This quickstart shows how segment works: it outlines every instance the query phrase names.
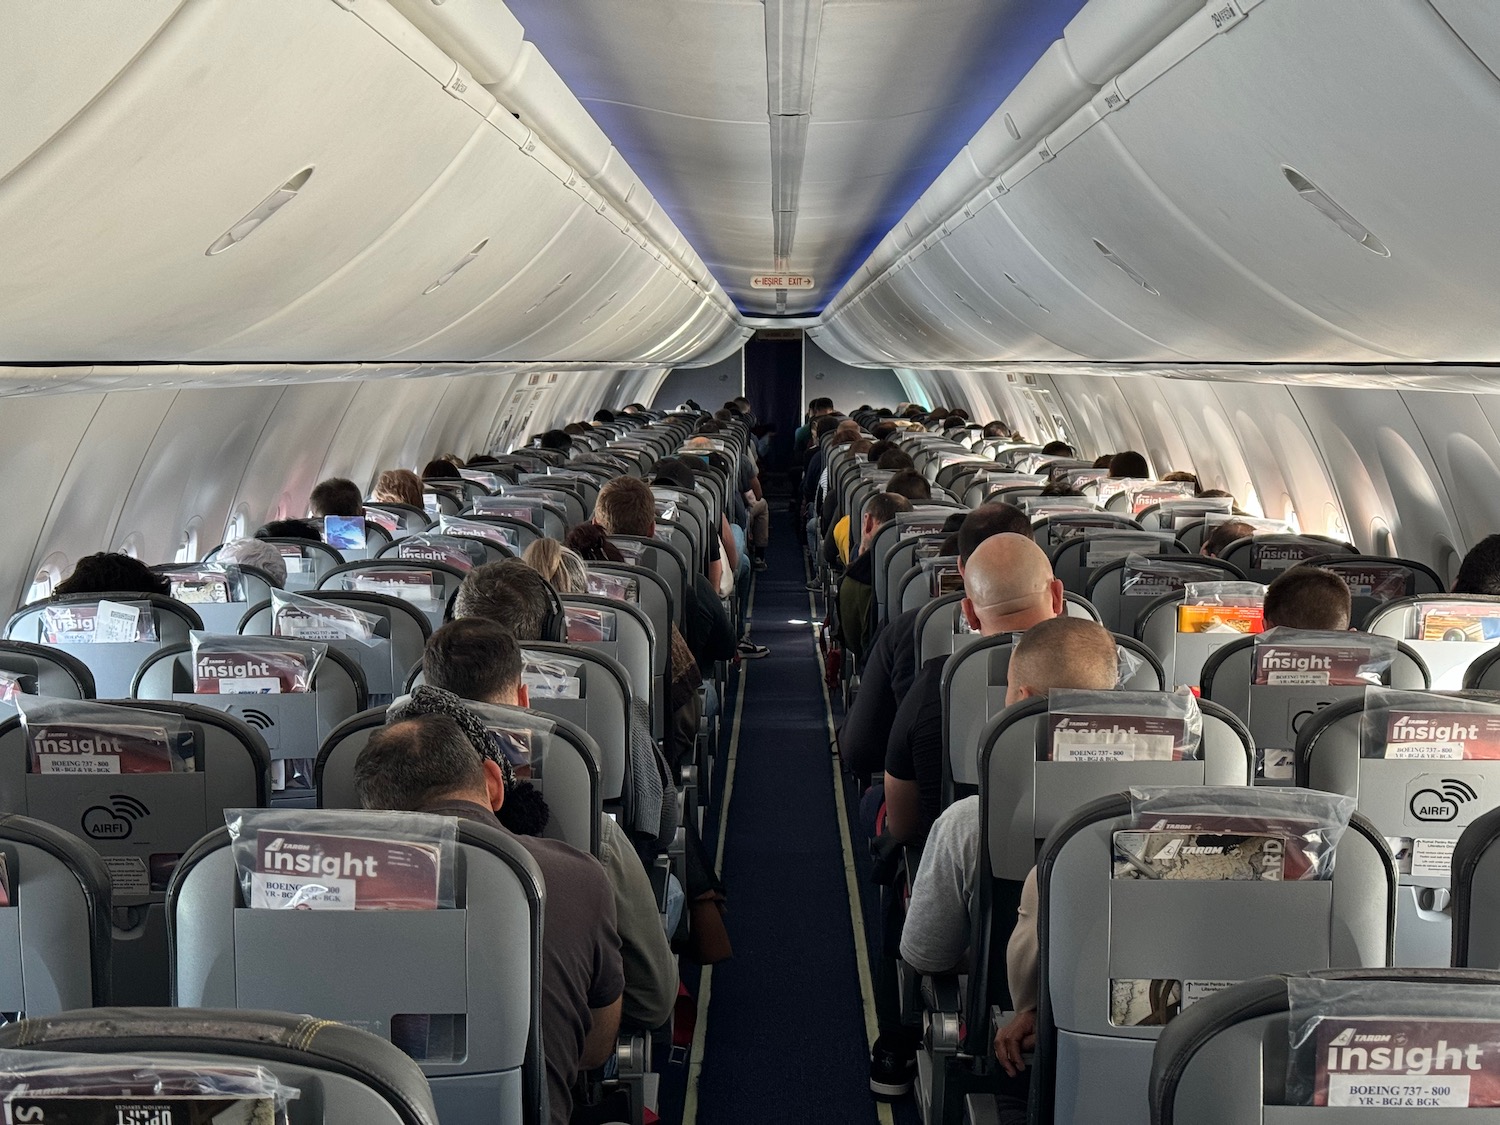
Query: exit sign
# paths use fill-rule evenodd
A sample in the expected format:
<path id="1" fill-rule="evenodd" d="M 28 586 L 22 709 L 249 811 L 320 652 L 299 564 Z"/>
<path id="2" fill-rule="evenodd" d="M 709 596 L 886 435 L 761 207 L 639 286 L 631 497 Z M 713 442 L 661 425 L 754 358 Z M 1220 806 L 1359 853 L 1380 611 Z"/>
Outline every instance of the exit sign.
<path id="1" fill-rule="evenodd" d="M 753 289 L 777 290 L 782 289 L 809 290 L 814 288 L 814 279 L 809 275 L 782 273 L 770 273 L 751 277 L 751 285 Z"/>

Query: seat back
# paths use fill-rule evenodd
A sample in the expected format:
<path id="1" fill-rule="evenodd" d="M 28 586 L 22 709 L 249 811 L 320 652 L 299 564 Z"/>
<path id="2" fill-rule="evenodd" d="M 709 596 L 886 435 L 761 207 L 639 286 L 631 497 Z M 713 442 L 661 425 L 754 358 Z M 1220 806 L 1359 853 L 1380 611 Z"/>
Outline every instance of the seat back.
<path id="1" fill-rule="evenodd" d="M 540 1030 L 541 934 L 545 889 L 534 861 L 514 839 L 489 826 L 459 821 L 453 908 L 429 910 L 329 910 L 251 909 L 244 899 L 228 830 L 221 827 L 203 837 L 184 858 L 167 902 L 173 931 L 173 999 L 181 1006 L 225 1009 L 306 1010 L 312 1017 L 365 1027 L 412 1050 L 430 1086 L 433 1102 L 444 1123 L 502 1122 L 528 1125 L 545 1120 Z M 348 819 L 350 835 L 369 835 L 365 813 L 309 812 L 319 826 Z"/>
<path id="2" fill-rule="evenodd" d="M 0 678 L 0 712 L 0 719 L 16 713 L 14 700 L 5 698 L 11 694 L 10 682 L 15 681 L 15 689 L 22 693 L 66 699 L 95 699 L 95 688 L 92 674 L 81 660 L 57 647 L 16 640 L 0 640 Z"/>
<path id="3" fill-rule="evenodd" d="M 335 590 L 321 590 L 305 595 L 318 601 L 349 607 L 377 618 L 376 635 L 368 642 L 351 639 L 333 639 L 324 643 L 355 660 L 365 675 L 370 704 L 376 706 L 389 703 L 404 684 L 412 667 L 419 664 L 432 629 L 427 617 L 409 602 L 377 593 Z M 275 620 L 271 601 L 252 607 L 240 624 L 238 632 L 243 635 L 274 636 Z"/>
<path id="4" fill-rule="evenodd" d="M 138 711 L 163 713 L 179 719 L 196 767 L 193 772 L 60 774 L 30 773 L 27 733 L 19 716 L 0 722 L 0 810 L 47 822 L 84 840 L 100 855 L 112 881 L 115 916 L 112 996 L 117 1001 L 150 1004 L 167 1003 L 166 932 L 163 904 L 168 879 L 178 858 L 207 830 L 222 821 L 222 808 L 264 805 L 269 797 L 270 755 L 258 732 L 235 717 L 187 702 L 125 700 L 109 704 L 120 724 L 139 723 Z"/>
<path id="5" fill-rule="evenodd" d="M 1256 783 L 1290 784 L 1294 776 L 1293 753 L 1299 730 L 1319 710 L 1341 700 L 1362 697 L 1366 685 L 1254 684 L 1256 636 L 1243 636 L 1218 649 L 1205 661 L 1200 676 L 1202 697 L 1217 702 L 1241 718 L 1249 727 L 1257 750 Z M 1398 641 L 1393 664 L 1381 677 L 1385 686 L 1414 691 L 1429 690 L 1430 680 L 1426 667 L 1415 653 Z M 1360 634 L 1349 634 L 1349 640 L 1356 643 Z"/>
<path id="6" fill-rule="evenodd" d="M 640 612 L 617 616 L 616 640 L 611 648 L 606 641 L 597 645 L 620 662 L 629 674 L 633 696 L 650 701 L 653 738 L 663 738 L 666 704 L 670 680 L 670 640 L 673 621 L 671 597 L 667 582 L 657 572 L 625 564 L 591 562 L 587 564 L 591 587 L 596 593 L 564 596 L 565 607 L 571 599 L 590 599 L 577 604 L 592 604 L 592 600 L 601 597 L 615 604 L 623 602 Z M 644 640 L 648 654 L 648 664 L 642 665 L 640 657 L 641 617 L 646 625 Z M 651 674 L 642 676 L 648 668 Z"/>
<path id="7" fill-rule="evenodd" d="M 921 603 L 916 590 L 912 591 L 912 605 L 905 605 L 906 592 L 911 582 L 916 580 L 910 576 L 912 571 L 921 572 L 924 559 L 936 557 L 944 535 L 918 535 L 899 542 L 891 551 L 886 561 L 885 579 L 883 585 L 887 619 Z M 950 556 L 952 565 L 956 571 L 957 556 Z M 930 585 L 923 585 L 920 590 L 930 590 Z"/>
<path id="8" fill-rule="evenodd" d="M 200 694 L 195 691 L 196 680 L 191 645 L 175 645 L 155 653 L 140 669 L 132 686 L 131 697 L 140 700 L 174 700 L 226 712 L 257 731 L 266 745 L 272 760 L 271 804 L 312 806 L 315 797 L 313 767 L 320 746 L 338 725 L 369 707 L 365 676 L 356 661 L 338 649 L 330 649 L 315 669 L 310 690 L 302 693 L 242 694 Z"/>
<path id="9" fill-rule="evenodd" d="M 1309 560 L 1337 554 L 1355 556 L 1359 553 L 1352 545 L 1328 537 L 1313 535 L 1265 534 L 1234 541 L 1225 548 L 1221 555 L 1223 559 L 1239 568 L 1252 581 L 1268 584 L 1290 567 Z"/>
<path id="10" fill-rule="evenodd" d="M 697 572 L 689 568 L 686 558 L 676 546 L 660 539 L 621 535 L 611 537 L 611 541 L 620 549 L 629 565 L 638 566 L 655 573 L 664 580 L 672 599 L 672 623 L 681 623 L 684 619 L 692 576 Z"/>
<path id="11" fill-rule="evenodd" d="M 625 668 L 602 647 L 606 644 L 527 642 L 523 646 L 523 679 L 529 689 L 530 708 L 568 721 L 586 732 L 599 752 L 600 792 L 606 810 L 617 814 L 630 823 L 624 803 L 631 788 L 627 781 L 630 774 L 630 720 L 632 701 L 631 679 Z M 614 613 L 623 610 L 616 602 L 605 607 Z M 650 627 L 642 621 L 632 621 L 639 630 Z M 560 683 L 556 677 L 559 669 L 565 678 Z M 648 652 L 642 652 L 642 660 L 650 659 Z"/>
<path id="12" fill-rule="evenodd" d="M 942 509 L 932 509 L 899 514 L 876 530 L 871 538 L 871 543 L 863 545 L 861 549 L 872 551 L 872 589 L 877 609 L 878 621 L 883 625 L 890 617 L 889 589 L 892 571 L 899 577 L 910 563 L 902 565 L 898 558 L 909 560 L 911 550 L 897 551 L 910 544 L 914 545 L 919 538 L 938 537 L 950 511 Z"/>
<path id="13" fill-rule="evenodd" d="M 1434 739 L 1423 723 L 1455 727 L 1474 721 L 1482 731 L 1487 722 L 1500 729 L 1499 697 L 1482 693 L 1381 693 L 1372 688 L 1359 697 L 1332 704 L 1304 722 L 1295 750 L 1296 784 L 1355 797 L 1358 810 L 1387 838 L 1397 858 L 1399 889 L 1394 964 L 1423 968 L 1449 964 L 1452 927 L 1450 900 L 1452 851 L 1464 828 L 1487 810 L 1500 806 L 1500 760 L 1438 757 L 1456 746 L 1460 752 L 1496 753 L 1483 738 L 1469 749 L 1462 738 Z M 1493 718 L 1452 713 L 1467 708 L 1493 712 Z"/>
<path id="14" fill-rule="evenodd" d="M 341 552 L 321 541 L 282 537 L 273 537 L 264 539 L 281 553 L 287 572 L 284 588 L 289 590 L 304 591 L 313 589 L 323 574 L 346 561 Z M 216 547 L 203 558 L 204 562 L 213 562 L 220 548 Z"/>
<path id="15" fill-rule="evenodd" d="M 394 502 L 378 502 L 366 501 L 365 506 L 367 513 L 372 510 L 393 517 L 397 523 L 397 527 L 390 533 L 392 539 L 397 539 L 409 534 L 424 532 L 433 526 L 433 517 L 420 507 Z"/>
<path id="16" fill-rule="evenodd" d="M 1011 654 L 1022 633 L 1005 633 L 982 638 L 954 653 L 943 670 L 942 689 L 944 723 L 945 799 L 973 791 L 979 785 L 980 734 L 990 719 L 1004 710 Z M 1116 635 L 1123 679 L 1119 686 L 1130 691 L 1162 691 L 1163 679 L 1160 664 L 1144 645 L 1132 638 Z"/>
<path id="17" fill-rule="evenodd" d="M 272 589 L 280 588 L 269 574 L 255 567 L 232 564 L 225 566 L 218 564 L 189 563 L 154 566 L 152 570 L 167 577 L 172 584 L 169 596 L 193 607 L 207 631 L 221 634 L 234 633 L 248 606 L 270 598 Z"/>
<path id="18" fill-rule="evenodd" d="M 434 532 L 420 532 L 404 537 L 377 550 L 375 558 L 379 560 L 394 559 L 409 565 L 419 565 L 434 562 L 454 567 L 464 573 L 476 566 L 513 557 L 513 552 L 501 545 L 481 538 L 447 535 Z"/>
<path id="19" fill-rule="evenodd" d="M 1023 500 L 1024 506 L 1032 517 L 1034 540 L 1047 551 L 1051 552 L 1068 540 L 1082 536 L 1088 530 L 1117 530 L 1138 531 L 1143 530 L 1138 522 L 1126 515 L 1091 508 L 1089 499 L 1082 497 L 1050 498 Z M 1068 505 L 1055 508 L 1050 505 Z"/>
<path id="20" fill-rule="evenodd" d="M 0 854 L 3 858 L 4 905 L 0 907 L 0 1009 L 11 1022 L 22 1016 L 36 1017 L 109 1003 L 112 953 L 110 873 L 97 853 L 73 835 L 49 823 L 24 816 L 0 814 Z"/>
<path id="21" fill-rule="evenodd" d="M 565 538 L 568 526 L 566 503 L 551 493 L 518 494 L 515 486 L 505 486 L 497 496 L 479 498 L 460 515 L 465 518 L 503 517 L 526 524 L 539 536 L 561 540 Z M 523 551 L 527 543 L 522 543 L 519 548 Z"/>
<path id="22" fill-rule="evenodd" d="M 1157 598 L 1182 589 L 1188 582 L 1242 581 L 1246 578 L 1237 568 L 1220 560 L 1198 556 L 1186 557 L 1180 551 L 1166 554 L 1131 555 L 1108 562 L 1093 571 L 1086 584 L 1086 595 L 1099 612 L 1102 623 L 1113 631 L 1136 635 L 1135 626 L 1140 613 Z"/>
<path id="23" fill-rule="evenodd" d="M 440 516 L 438 527 L 441 534 L 478 539 L 500 546 L 519 557 L 531 543 L 542 537 L 541 532 L 528 521 L 504 516 L 492 515 L 482 515 L 466 512 L 459 516 Z"/>
<path id="24" fill-rule="evenodd" d="M 1105 565 L 1133 554 L 1176 554 L 1181 550 L 1168 533 L 1123 529 L 1119 530 L 1090 528 L 1079 535 L 1065 540 L 1050 552 L 1054 574 L 1063 584 L 1065 589 L 1086 596 L 1093 573 Z"/>
<path id="25" fill-rule="evenodd" d="M 1371 555 L 1350 555 L 1339 553 L 1319 556 L 1306 560 L 1308 564 L 1328 569 L 1340 575 L 1351 588 L 1351 625 L 1363 629 L 1366 618 L 1385 603 L 1412 596 L 1440 594 L 1447 590 L 1444 582 L 1429 566 L 1415 560 Z"/>
<path id="26" fill-rule="evenodd" d="M 419 564 L 401 561 L 388 556 L 344 564 L 326 573 L 318 584 L 318 591 L 327 590 L 381 594 L 408 602 L 425 615 L 433 632 L 440 627 L 466 572 L 458 567 L 438 562 Z"/>
<path id="27" fill-rule="evenodd" d="M 1494 846 L 1500 835 L 1500 808 L 1495 808 L 1474 819 L 1463 831 L 1454 850 L 1452 862 L 1453 936 L 1451 963 L 1456 967 L 1500 969 L 1500 881 L 1500 850 Z"/>
<path id="28" fill-rule="evenodd" d="M 919 615 L 914 632 L 917 654 L 918 667 L 935 656 L 952 654 L 980 639 L 980 634 L 970 630 L 961 610 L 963 593 L 956 593 L 929 600 Z M 1096 621 L 1100 619 L 1092 605 L 1080 595 L 1066 593 L 1064 601 L 1064 616 Z"/>
<path id="29" fill-rule="evenodd" d="M 1378 1121 L 1397 1118 L 1405 1125 L 1437 1125 L 1458 1120 L 1483 1125 L 1500 1123 L 1500 1108 L 1419 1108 L 1419 1100 L 1432 1087 L 1452 1087 L 1445 1072 L 1435 1069 L 1424 1076 L 1401 1075 L 1400 1084 L 1417 1092 L 1397 1115 L 1384 1106 L 1373 1109 L 1313 1107 L 1312 1100 L 1290 1085 L 1288 1059 L 1293 1032 L 1289 992 L 1305 982 L 1322 981 L 1340 994 L 1340 1002 L 1323 1021 L 1336 1020 L 1345 1026 L 1375 1012 L 1380 1025 L 1367 1028 L 1372 1034 L 1400 1031 L 1388 1021 L 1397 1011 L 1431 1026 L 1446 1027 L 1448 1019 L 1491 1017 L 1500 996 L 1500 974 L 1477 969 L 1404 970 L 1372 968 L 1277 975 L 1246 981 L 1194 1004 L 1164 1028 L 1153 1053 L 1149 1083 L 1150 1125 L 1249 1125 L 1306 1120 Z M 1392 989 L 1412 985 L 1450 989 L 1448 996 L 1416 1002 Z M 1365 1076 L 1347 1071 L 1341 1074 L 1346 1090 Z M 1310 1078 L 1318 1072 L 1313 1057 L 1307 1057 L 1303 1069 Z M 1315 1034 L 1307 1041 L 1312 1053 L 1326 1037 Z M 1328 1106 L 1357 1098 L 1327 1098 Z M 1358 1055 L 1349 1060 L 1350 1069 L 1362 1067 Z M 1375 1071 L 1367 1076 L 1377 1082 L 1386 1076 Z M 1463 1004 L 1453 1004 L 1453 993 L 1462 994 Z M 1419 1031 L 1412 1042 L 1424 1042 Z"/>
<path id="30" fill-rule="evenodd" d="M 957 593 L 962 597 L 962 579 L 958 569 L 958 556 L 931 556 L 917 560 L 916 565 L 908 567 L 892 585 L 891 617 L 922 607 L 935 598 Z"/>
<path id="31" fill-rule="evenodd" d="M 128 697 L 131 680 L 143 661 L 161 647 L 187 641 L 190 630 L 203 628 L 202 620 L 191 606 L 157 594 L 106 593 L 67 595 L 25 605 L 10 618 L 5 630 L 5 639 L 35 643 L 56 648 L 86 665 L 93 677 L 96 695 L 102 698 Z M 127 619 L 104 634 L 118 639 L 100 642 L 95 640 L 101 601 L 132 607 L 140 613 L 134 630 Z"/>
<path id="32" fill-rule="evenodd" d="M 1123 793 L 1076 809 L 1049 837 L 1038 862 L 1039 1006 L 1034 1101 L 1054 1125 L 1147 1125 L 1150 1064 L 1160 1026 L 1117 1026 L 1111 1021 L 1130 998 L 1163 989 L 1167 983 L 1225 982 L 1310 968 L 1379 966 L 1389 963 L 1394 879 L 1389 855 L 1378 832 L 1357 814 L 1338 843 L 1331 877 L 1326 880 L 1199 881 L 1113 877 L 1113 833 L 1132 826 L 1130 799 Z"/>
<path id="33" fill-rule="evenodd" d="M 1500 597 L 1487 595 L 1434 594 L 1393 600 L 1380 605 L 1367 616 L 1363 629 L 1369 632 L 1406 641 L 1428 666 L 1435 689 L 1461 688 L 1469 665 L 1492 648 L 1500 638 Z"/>
<path id="34" fill-rule="evenodd" d="M 538 710 L 466 701 L 466 705 L 481 717 L 492 731 L 530 733 L 530 775 L 518 768 L 522 780 L 530 780 L 545 799 L 551 813 L 544 835 L 598 856 L 600 845 L 599 817 L 602 811 L 600 768 L 603 753 L 584 730 L 567 720 Z M 355 765 L 371 734 L 385 723 L 385 708 L 377 708 L 353 717 L 336 729 L 320 749 L 314 768 L 318 809 L 357 809 L 361 807 L 355 783 Z"/>
<path id="35" fill-rule="evenodd" d="M 1136 636 L 1160 659 L 1170 687 L 1198 687 L 1203 667 L 1217 650 L 1247 635 L 1233 630 L 1198 632 L 1179 632 L 1179 610 L 1183 608 L 1186 590 L 1177 590 L 1153 600 L 1139 612 L 1136 622 Z M 1258 615 L 1254 624 L 1259 624 Z"/>

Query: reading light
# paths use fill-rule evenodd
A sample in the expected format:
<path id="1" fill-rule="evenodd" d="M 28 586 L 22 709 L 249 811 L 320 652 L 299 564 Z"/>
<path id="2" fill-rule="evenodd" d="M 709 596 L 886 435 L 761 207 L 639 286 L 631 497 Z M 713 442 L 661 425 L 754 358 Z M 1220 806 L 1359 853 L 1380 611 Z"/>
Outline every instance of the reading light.
<path id="1" fill-rule="evenodd" d="M 241 242 L 279 210 L 293 199 L 310 178 L 314 171 L 314 167 L 306 167 L 277 188 L 208 247 L 205 255 L 214 256 Z"/>
<path id="2" fill-rule="evenodd" d="M 486 238 L 479 243 L 456 264 L 436 280 L 423 291 L 423 295 L 427 295 L 433 292 L 448 282 L 461 270 L 476 258 L 487 245 L 490 239 Z"/>
<path id="3" fill-rule="evenodd" d="M 1282 165 L 1281 170 L 1284 177 L 1303 199 L 1336 225 L 1353 240 L 1379 256 L 1390 257 L 1390 251 L 1379 239 L 1315 184 L 1290 166 Z"/>

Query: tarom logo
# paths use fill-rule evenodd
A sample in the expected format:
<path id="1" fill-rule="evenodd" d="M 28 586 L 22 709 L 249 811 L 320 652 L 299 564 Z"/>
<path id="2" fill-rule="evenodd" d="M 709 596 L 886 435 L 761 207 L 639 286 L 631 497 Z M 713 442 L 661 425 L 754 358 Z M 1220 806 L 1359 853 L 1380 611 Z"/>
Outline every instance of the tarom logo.
<path id="1" fill-rule="evenodd" d="M 84 812 L 81 823 L 84 834 L 93 840 L 123 840 L 129 838 L 133 831 L 134 822 L 150 815 L 150 810 L 140 801 L 128 795 L 115 794 L 110 797 L 110 806 L 94 805 Z"/>

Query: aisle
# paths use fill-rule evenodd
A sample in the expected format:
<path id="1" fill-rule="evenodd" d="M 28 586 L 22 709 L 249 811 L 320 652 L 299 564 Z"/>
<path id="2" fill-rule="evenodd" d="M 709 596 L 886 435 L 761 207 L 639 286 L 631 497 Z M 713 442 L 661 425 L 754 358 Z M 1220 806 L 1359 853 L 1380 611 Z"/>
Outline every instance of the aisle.
<path id="1" fill-rule="evenodd" d="M 752 634 L 772 655 L 745 665 L 745 696 L 722 867 L 730 898 L 729 926 L 736 957 L 713 970 L 697 1091 L 696 1121 L 706 1125 L 799 1120 L 870 1125 L 878 1119 L 868 1087 L 868 1048 L 824 704 L 795 529 L 785 517 L 775 524 L 767 571 L 757 575 Z"/>

